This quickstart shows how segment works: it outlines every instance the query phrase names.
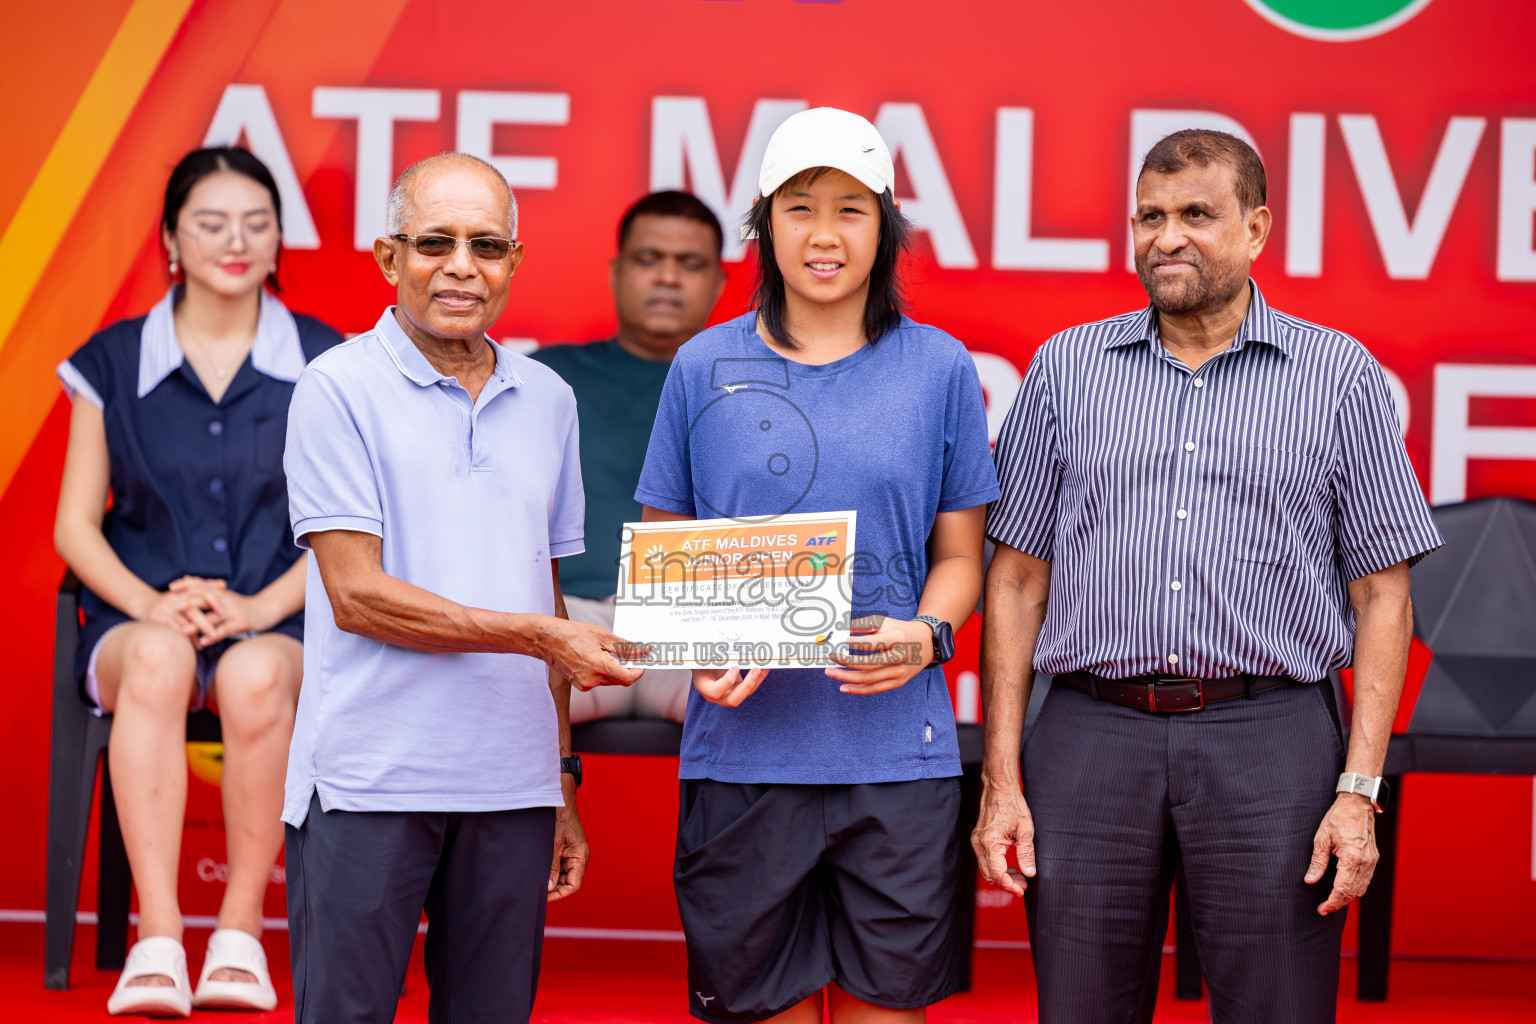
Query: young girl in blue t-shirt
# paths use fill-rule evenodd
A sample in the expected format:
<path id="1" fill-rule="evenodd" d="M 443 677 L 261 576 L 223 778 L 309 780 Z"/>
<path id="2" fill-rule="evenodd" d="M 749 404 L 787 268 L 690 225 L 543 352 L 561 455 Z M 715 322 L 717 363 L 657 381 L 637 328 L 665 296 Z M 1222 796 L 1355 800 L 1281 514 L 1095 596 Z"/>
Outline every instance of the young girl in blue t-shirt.
<path id="1" fill-rule="evenodd" d="M 959 942 L 954 905 L 960 767 L 951 700 L 939 664 L 954 654 L 953 628 L 967 620 L 981 592 L 985 505 L 998 496 L 979 381 L 971 358 L 955 338 L 904 317 L 897 270 L 911 230 L 892 194 L 893 160 L 873 124 L 846 111 L 820 107 L 788 118 L 769 141 L 747 230 L 758 240 L 757 310 L 699 334 L 679 351 L 667 378 L 637 495 L 647 520 L 772 516 L 792 513 L 857 511 L 858 523 L 852 575 L 853 653 L 835 655 L 827 668 L 695 670 L 681 754 L 682 792 L 675 878 L 689 952 L 690 1010 L 706 1021 L 821 1021 L 825 996 L 833 1021 L 922 1021 L 926 1006 L 957 990 Z"/>

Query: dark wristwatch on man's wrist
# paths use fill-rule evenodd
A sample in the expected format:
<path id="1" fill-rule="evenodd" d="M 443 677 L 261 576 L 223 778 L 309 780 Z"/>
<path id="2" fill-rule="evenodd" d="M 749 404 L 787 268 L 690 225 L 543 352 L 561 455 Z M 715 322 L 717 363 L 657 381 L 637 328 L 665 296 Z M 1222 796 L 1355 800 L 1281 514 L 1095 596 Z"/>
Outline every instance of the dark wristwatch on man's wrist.
<path id="1" fill-rule="evenodd" d="M 933 659 L 930 665 L 941 665 L 954 657 L 955 649 L 953 627 L 948 623 L 933 616 L 919 615 L 914 619 L 928 625 L 933 632 Z"/>
<path id="2" fill-rule="evenodd" d="M 582 781 L 582 763 L 579 755 L 561 756 L 560 763 L 560 770 L 562 774 L 573 774 L 575 787 L 580 788 Z"/>

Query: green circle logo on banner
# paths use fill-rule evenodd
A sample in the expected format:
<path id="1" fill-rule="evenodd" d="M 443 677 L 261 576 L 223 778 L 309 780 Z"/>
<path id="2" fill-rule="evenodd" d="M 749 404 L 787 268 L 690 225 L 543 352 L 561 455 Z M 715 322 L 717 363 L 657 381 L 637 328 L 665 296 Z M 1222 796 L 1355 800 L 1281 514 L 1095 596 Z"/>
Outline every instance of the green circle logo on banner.
<path id="1" fill-rule="evenodd" d="M 1340 42 L 1367 38 L 1387 32 L 1408 21 L 1429 4 L 1431 0 L 1246 0 L 1249 6 L 1268 21 L 1292 33 L 1316 40 Z"/>

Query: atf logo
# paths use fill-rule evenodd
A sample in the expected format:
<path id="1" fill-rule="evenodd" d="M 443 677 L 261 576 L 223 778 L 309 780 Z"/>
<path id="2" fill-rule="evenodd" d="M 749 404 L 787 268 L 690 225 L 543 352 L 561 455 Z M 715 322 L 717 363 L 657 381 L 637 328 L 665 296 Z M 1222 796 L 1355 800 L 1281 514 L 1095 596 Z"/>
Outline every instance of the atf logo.
<path id="1" fill-rule="evenodd" d="M 838 535 L 836 530 L 812 537 L 807 540 L 807 546 L 825 546 L 833 544 L 837 539 Z"/>
<path id="2" fill-rule="evenodd" d="M 1268 21 L 1294 34 L 1317 40 L 1341 42 L 1362 39 L 1388 32 L 1411 19 L 1429 4 L 1431 0 L 1246 0 L 1249 6 Z"/>

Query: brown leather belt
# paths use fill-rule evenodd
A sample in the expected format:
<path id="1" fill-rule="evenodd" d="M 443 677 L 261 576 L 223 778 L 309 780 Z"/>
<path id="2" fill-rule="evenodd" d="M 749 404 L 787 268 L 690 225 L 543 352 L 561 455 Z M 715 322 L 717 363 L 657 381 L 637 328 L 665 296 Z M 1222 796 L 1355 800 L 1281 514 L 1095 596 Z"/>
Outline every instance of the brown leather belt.
<path id="1" fill-rule="evenodd" d="M 1198 711 L 1206 705 L 1242 697 L 1252 698 L 1261 693 L 1294 684 L 1299 681 L 1287 676 L 1257 676 L 1245 674 L 1213 680 L 1167 675 L 1150 675 L 1117 680 L 1108 679 L 1085 671 L 1076 671 L 1055 676 L 1054 680 L 1092 697 L 1134 709 L 1158 713 Z"/>

